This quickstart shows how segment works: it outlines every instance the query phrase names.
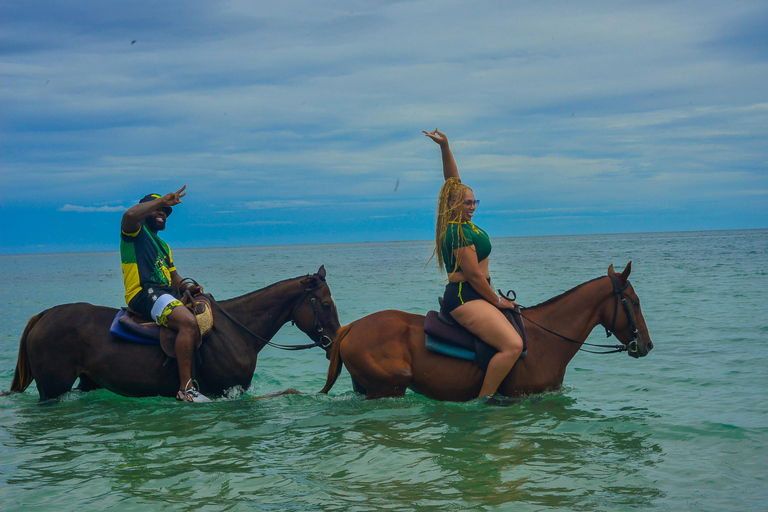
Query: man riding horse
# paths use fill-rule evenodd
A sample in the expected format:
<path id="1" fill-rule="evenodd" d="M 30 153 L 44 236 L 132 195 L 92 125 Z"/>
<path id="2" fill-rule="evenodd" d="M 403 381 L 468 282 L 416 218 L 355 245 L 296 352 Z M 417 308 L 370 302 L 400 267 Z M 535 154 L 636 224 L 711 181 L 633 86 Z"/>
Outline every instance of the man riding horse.
<path id="1" fill-rule="evenodd" d="M 173 262 L 169 245 L 158 236 L 158 231 L 164 230 L 173 206 L 178 205 L 186 194 L 186 185 L 179 190 L 165 195 L 149 194 L 124 213 L 121 222 L 121 239 L 120 248 L 122 269 L 126 293 L 125 298 L 129 308 L 146 318 L 150 318 L 160 325 L 176 331 L 175 347 L 180 383 L 176 399 L 194 403 L 210 401 L 195 388 L 192 378 L 192 365 L 196 338 L 200 335 L 196 319 L 192 312 L 182 305 L 178 298 L 188 291 L 194 295 L 202 293 L 202 287 L 196 284 L 189 284 L 179 275 Z"/>

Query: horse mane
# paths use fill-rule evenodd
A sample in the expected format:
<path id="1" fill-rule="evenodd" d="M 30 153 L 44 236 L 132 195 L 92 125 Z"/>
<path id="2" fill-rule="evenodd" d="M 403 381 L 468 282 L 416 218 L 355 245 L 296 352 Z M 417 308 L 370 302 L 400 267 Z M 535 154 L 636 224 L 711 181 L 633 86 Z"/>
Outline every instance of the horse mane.
<path id="1" fill-rule="evenodd" d="M 580 284 L 569 290 L 536 305 L 524 308 L 528 310 L 534 309 L 548 305 L 557 301 L 575 292 L 580 289 L 580 288 L 600 279 L 606 276 L 601 276 Z"/>
<path id="2" fill-rule="evenodd" d="M 236 300 L 249 298 L 255 295 L 259 295 L 269 291 L 273 288 L 275 288 L 289 282 L 295 281 L 309 277 L 315 274 L 307 274 L 306 276 L 302 276 L 286 279 L 269 285 L 260 289 L 249 292 L 243 295 L 238 296 L 227 299 L 222 300 L 216 302 L 227 302 Z"/>

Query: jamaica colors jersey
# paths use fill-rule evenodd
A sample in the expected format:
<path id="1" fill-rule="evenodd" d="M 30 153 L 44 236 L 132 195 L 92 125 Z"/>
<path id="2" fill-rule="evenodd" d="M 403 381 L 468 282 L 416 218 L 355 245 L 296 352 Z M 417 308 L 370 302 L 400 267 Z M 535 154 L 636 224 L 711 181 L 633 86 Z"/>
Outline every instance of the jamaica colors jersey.
<path id="1" fill-rule="evenodd" d="M 153 285 L 166 288 L 171 288 L 171 272 L 175 270 L 169 246 L 154 233 L 150 231 L 142 224 L 141 228 L 136 233 L 126 233 L 121 230 L 121 241 L 120 245 L 121 263 L 126 293 L 125 293 L 126 304 L 144 287 Z"/>
<path id="2" fill-rule="evenodd" d="M 474 245 L 477 255 L 478 262 L 482 261 L 490 255 L 492 247 L 488 234 L 483 230 L 472 223 L 473 222 L 449 222 L 445 236 L 443 240 L 442 251 L 444 263 L 446 270 L 449 274 L 461 270 L 454 255 L 453 251 L 460 248 Z M 463 237 L 459 234 L 463 232 Z"/>

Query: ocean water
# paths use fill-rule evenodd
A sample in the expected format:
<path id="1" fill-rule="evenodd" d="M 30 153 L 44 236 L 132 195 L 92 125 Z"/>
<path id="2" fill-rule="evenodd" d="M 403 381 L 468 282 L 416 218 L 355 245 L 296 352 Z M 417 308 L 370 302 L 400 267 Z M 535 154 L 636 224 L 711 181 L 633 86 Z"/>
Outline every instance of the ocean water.
<path id="1" fill-rule="evenodd" d="M 324 385 L 328 362 L 320 349 L 290 353 L 267 347 L 261 352 L 251 388 L 245 394 L 203 405 L 185 405 L 166 398 L 124 398 L 105 391 L 68 394 L 55 403 L 39 403 L 34 383 L 25 393 L 0 397 L 0 510 L 281 510 L 401 510 L 543 511 L 590 510 L 766 510 L 768 496 L 768 376 L 766 303 L 768 230 L 495 239 L 491 268 L 496 287 L 516 290 L 520 304 L 531 306 L 606 272 L 611 263 L 619 270 L 632 260 L 631 281 L 639 296 L 655 348 L 647 358 L 579 353 L 569 365 L 562 391 L 528 397 L 509 407 L 491 407 L 480 401 L 441 404 L 409 392 L 404 398 L 366 401 L 354 393 L 345 370 L 328 396 L 313 394 Z M 325 267 L 343 325 L 377 310 L 392 308 L 421 313 L 434 307 L 443 287 L 434 263 L 424 268 L 431 251 L 429 242 L 388 243 L 180 250 L 173 251 L 181 275 L 197 278 L 218 300 L 232 297 Z M 123 293 L 117 252 L 0 256 L 0 389 L 10 389 L 21 334 L 29 317 L 52 305 L 78 301 L 120 307 Z M 288 323 L 274 341 L 305 344 L 308 338 Z M 255 401 L 259 395 L 294 387 L 306 393 Z M 605 342 L 603 329 L 597 327 L 588 341 Z"/>

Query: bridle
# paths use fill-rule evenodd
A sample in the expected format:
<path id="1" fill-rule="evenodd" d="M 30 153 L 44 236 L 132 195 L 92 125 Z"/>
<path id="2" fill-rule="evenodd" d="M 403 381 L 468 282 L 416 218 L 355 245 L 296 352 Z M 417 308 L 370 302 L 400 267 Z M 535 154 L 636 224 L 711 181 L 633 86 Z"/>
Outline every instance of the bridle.
<path id="1" fill-rule="evenodd" d="M 321 334 L 319 340 L 310 344 L 296 345 L 286 345 L 272 342 L 264 338 L 253 332 L 234 317 L 217 303 L 217 305 L 222 312 L 241 329 L 247 332 L 252 336 L 270 346 L 283 350 L 300 350 L 312 348 L 318 346 L 327 351 L 333 340 L 328 335 L 323 334 L 324 329 L 319 320 L 317 305 L 317 301 L 314 296 L 310 298 L 315 318 L 314 329 Z M 292 309 L 290 319 L 292 325 L 295 325 L 295 321 L 294 316 L 297 310 L 309 295 L 327 285 L 327 282 L 320 277 L 321 283 L 314 287 L 306 288 L 301 298 Z"/>
<path id="2" fill-rule="evenodd" d="M 614 275 L 609 275 L 612 281 L 615 301 L 612 323 L 610 328 L 605 328 L 607 337 L 614 335 L 620 301 L 623 306 L 632 329 L 633 337 L 627 344 L 611 345 L 596 344 L 579 341 L 562 335 L 547 328 L 537 323 L 521 313 L 521 316 L 526 320 L 548 332 L 570 342 L 582 345 L 587 345 L 600 348 L 613 349 L 606 351 L 595 351 L 584 349 L 587 353 L 604 354 L 618 353 L 626 351 L 630 353 L 637 353 L 638 331 L 627 300 L 623 293 L 630 285 L 629 281 L 622 287 L 619 283 L 618 278 Z"/>
<path id="3" fill-rule="evenodd" d="M 626 297 L 624 296 L 624 292 L 630 285 L 628 280 L 623 287 L 619 283 L 618 278 L 614 275 L 610 275 L 613 285 L 613 291 L 615 302 L 613 318 L 611 328 L 606 328 L 606 337 L 611 337 L 614 333 L 617 319 L 619 300 L 623 306 L 632 330 L 632 339 L 624 346 L 627 351 L 631 353 L 637 353 L 638 330 Z"/>
<path id="4" fill-rule="evenodd" d="M 324 334 L 324 329 L 319 320 L 317 300 L 313 295 L 310 300 L 313 309 L 314 319 L 314 327 L 316 331 L 321 334 L 319 341 L 312 344 L 301 345 L 297 346 L 277 346 L 280 344 L 274 344 L 270 343 L 270 345 L 279 348 L 283 348 L 286 350 L 296 350 L 318 346 L 326 350 L 331 345 L 333 341 L 328 335 Z M 305 301 L 308 296 L 327 285 L 327 282 L 321 278 L 321 283 L 317 286 L 313 288 L 306 288 L 304 294 L 294 307 L 290 315 L 291 324 L 295 325 L 294 315 L 299 306 Z"/>

